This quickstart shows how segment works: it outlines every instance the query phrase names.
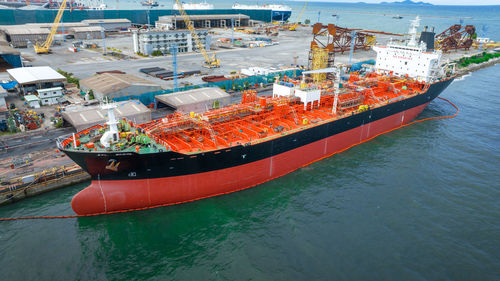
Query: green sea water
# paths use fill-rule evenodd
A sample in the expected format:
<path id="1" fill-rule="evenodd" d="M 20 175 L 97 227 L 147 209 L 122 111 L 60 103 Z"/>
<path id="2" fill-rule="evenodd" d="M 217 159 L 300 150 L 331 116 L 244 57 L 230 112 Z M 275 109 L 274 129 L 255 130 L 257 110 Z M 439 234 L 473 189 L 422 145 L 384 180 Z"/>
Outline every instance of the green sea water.
<path id="1" fill-rule="evenodd" d="M 130 213 L 75 219 L 0 222 L 0 280 L 291 280 L 500 280 L 500 92 L 497 85 L 500 80 L 500 64 L 454 82 L 441 94 L 456 104 L 461 110 L 457 118 L 423 122 L 391 132 L 342 153 L 315 163 L 283 177 L 244 191 L 186 204 Z M 332 14 L 339 14 L 338 23 L 343 26 L 376 29 L 392 32 L 405 32 L 408 27 L 409 13 L 423 16 L 421 25 L 435 26 L 438 32 L 459 21 L 453 17 L 473 17 L 465 20 L 465 24 L 475 24 L 481 33 L 500 41 L 500 26 L 499 7 L 402 7 L 369 5 L 310 3 L 302 18 L 315 22 L 321 10 L 320 21 L 337 23 Z M 70 205 L 71 197 L 89 183 L 83 183 L 0 208 L 0 217 L 63 215 L 73 214 Z M 419 118 L 454 114 L 454 109 L 444 101 L 434 100 Z M 293 21 L 304 4 L 300 2 L 285 2 L 294 9 Z M 139 6 L 137 1 L 121 1 L 119 5 L 124 8 Z M 392 19 L 383 12 L 405 15 L 403 20 Z M 228 8 L 227 1 L 212 1 L 217 7 Z M 374 15 L 359 14 L 367 11 L 378 13 Z"/>
<path id="2" fill-rule="evenodd" d="M 500 64 L 474 73 L 462 80 L 453 82 L 441 96 L 451 99 L 461 110 L 459 116 L 453 119 L 427 121 L 386 134 L 342 153 L 315 163 L 283 177 L 244 191 L 186 204 L 130 213 L 75 219 L 0 222 L 0 280 L 500 280 L 500 125 L 499 121 L 500 95 L 494 81 L 500 81 Z M 0 217 L 71 214 L 70 198 L 88 183 L 83 183 L 0 208 Z M 444 101 L 434 100 L 420 117 L 440 116 L 454 114 L 454 109 Z"/>

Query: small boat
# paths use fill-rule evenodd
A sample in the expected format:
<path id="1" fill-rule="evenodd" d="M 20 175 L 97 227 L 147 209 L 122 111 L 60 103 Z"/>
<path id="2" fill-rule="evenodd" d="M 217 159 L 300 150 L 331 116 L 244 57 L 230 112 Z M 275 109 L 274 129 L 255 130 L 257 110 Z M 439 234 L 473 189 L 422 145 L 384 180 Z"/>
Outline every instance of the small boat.
<path id="1" fill-rule="evenodd" d="M 142 1 L 141 4 L 143 6 L 155 7 L 159 6 L 159 3 L 155 1 L 151 0 L 146 0 L 148 1 Z"/>
<path id="2" fill-rule="evenodd" d="M 396 19 L 402 19 L 403 17 L 399 15 L 394 15 L 393 18 Z"/>

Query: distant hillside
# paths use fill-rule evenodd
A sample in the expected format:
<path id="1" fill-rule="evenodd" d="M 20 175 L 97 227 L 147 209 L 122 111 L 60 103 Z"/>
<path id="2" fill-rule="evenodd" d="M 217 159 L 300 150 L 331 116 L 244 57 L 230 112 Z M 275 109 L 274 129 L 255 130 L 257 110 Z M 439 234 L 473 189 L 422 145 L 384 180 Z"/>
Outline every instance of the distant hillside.
<path id="1" fill-rule="evenodd" d="M 416 2 L 409 0 L 403 0 L 405 1 L 395 2 L 382 2 L 379 4 L 394 5 L 410 5 L 415 6 L 413 5 L 424 6 L 430 6 L 434 5 L 429 3 L 423 2 Z"/>

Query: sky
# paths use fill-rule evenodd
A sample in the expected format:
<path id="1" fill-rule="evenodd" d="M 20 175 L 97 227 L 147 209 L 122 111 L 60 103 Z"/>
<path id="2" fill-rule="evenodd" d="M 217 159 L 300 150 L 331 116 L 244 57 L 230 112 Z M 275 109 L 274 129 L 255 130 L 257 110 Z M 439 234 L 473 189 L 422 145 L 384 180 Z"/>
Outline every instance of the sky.
<path id="1" fill-rule="evenodd" d="M 415 2 L 420 2 L 420 1 L 433 4 L 436 5 L 500 5 L 500 0 L 412 0 Z M 353 3 L 360 2 L 371 3 L 390 2 L 394 2 L 394 0 L 340 0 L 336 1 L 330 0 L 312 0 L 315 2 L 355 2 Z M 403 0 L 397 0 L 399 2 Z"/>

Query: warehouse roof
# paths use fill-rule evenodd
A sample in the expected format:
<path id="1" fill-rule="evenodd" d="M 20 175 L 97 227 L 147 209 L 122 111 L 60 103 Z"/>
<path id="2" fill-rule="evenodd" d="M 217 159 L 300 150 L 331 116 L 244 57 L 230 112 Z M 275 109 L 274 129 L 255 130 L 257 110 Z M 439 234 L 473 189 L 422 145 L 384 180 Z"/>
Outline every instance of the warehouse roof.
<path id="1" fill-rule="evenodd" d="M 99 26 L 84 26 L 82 27 L 76 27 L 70 28 L 70 31 L 75 32 L 99 32 L 101 31 L 101 27 Z"/>
<path id="2" fill-rule="evenodd" d="M 53 23 L 28 23 L 24 25 L 17 25 L 14 27 L 24 28 L 28 27 L 39 28 L 45 28 L 49 29 L 52 28 Z M 79 27 L 84 27 L 89 25 L 87 23 L 77 22 L 65 22 L 64 24 L 64 28 Z M 62 28 L 63 26 L 61 23 L 58 27 L 58 28 Z"/>
<path id="3" fill-rule="evenodd" d="M 3 28 L 4 32 L 10 35 L 27 35 L 36 34 L 34 35 L 43 34 L 49 34 L 49 30 L 45 28 L 31 27 L 30 28 L 24 27 L 17 27 L 13 28 Z"/>
<path id="4" fill-rule="evenodd" d="M 220 19 L 232 19 L 230 18 L 239 19 L 249 19 L 250 17 L 246 15 L 242 14 L 220 14 L 222 15 L 216 14 L 218 15 L 189 15 L 190 20 L 199 20 Z M 160 23 L 163 20 L 171 20 L 175 18 L 180 21 L 184 19 L 180 16 L 160 16 L 159 19 Z"/>
<path id="5" fill-rule="evenodd" d="M 107 121 L 106 117 L 107 113 L 107 110 L 102 109 L 98 106 L 91 107 L 77 108 L 70 112 L 71 108 L 66 111 L 62 113 L 63 118 L 67 121 L 74 127 L 78 130 L 81 130 L 92 126 L 97 124 L 101 124 Z M 118 102 L 116 108 L 114 109 L 117 119 L 120 119 L 124 117 L 131 118 L 133 119 L 133 116 L 144 114 L 150 114 L 151 110 L 138 101 L 134 101 L 130 101 Z M 150 119 L 150 117 L 146 119 Z"/>
<path id="6" fill-rule="evenodd" d="M 154 86 L 160 86 L 155 83 L 151 81 L 140 78 L 136 76 L 130 74 L 112 73 L 105 73 L 101 74 L 98 74 L 89 78 L 84 79 L 80 80 L 80 84 L 85 86 L 95 91 L 100 93 L 105 94 L 111 93 L 119 90 L 124 89 L 133 85 Z"/>
<path id="7" fill-rule="evenodd" d="M 219 88 L 215 87 L 204 87 L 206 88 L 201 88 L 169 94 L 159 95 L 154 97 L 159 101 L 172 107 L 177 108 L 180 106 L 214 100 L 231 96 Z"/>
<path id="8" fill-rule="evenodd" d="M 19 68 L 9 69 L 7 71 L 12 78 L 12 79 L 16 81 L 20 84 L 29 84 L 45 82 L 50 82 L 65 81 L 66 79 L 64 76 L 54 70 L 50 67 L 46 66 L 39 67 L 23 67 Z"/>
<path id="9" fill-rule="evenodd" d="M 130 23 L 132 22 L 128 19 L 88 19 L 81 22 L 91 24 L 102 23 Z"/>

